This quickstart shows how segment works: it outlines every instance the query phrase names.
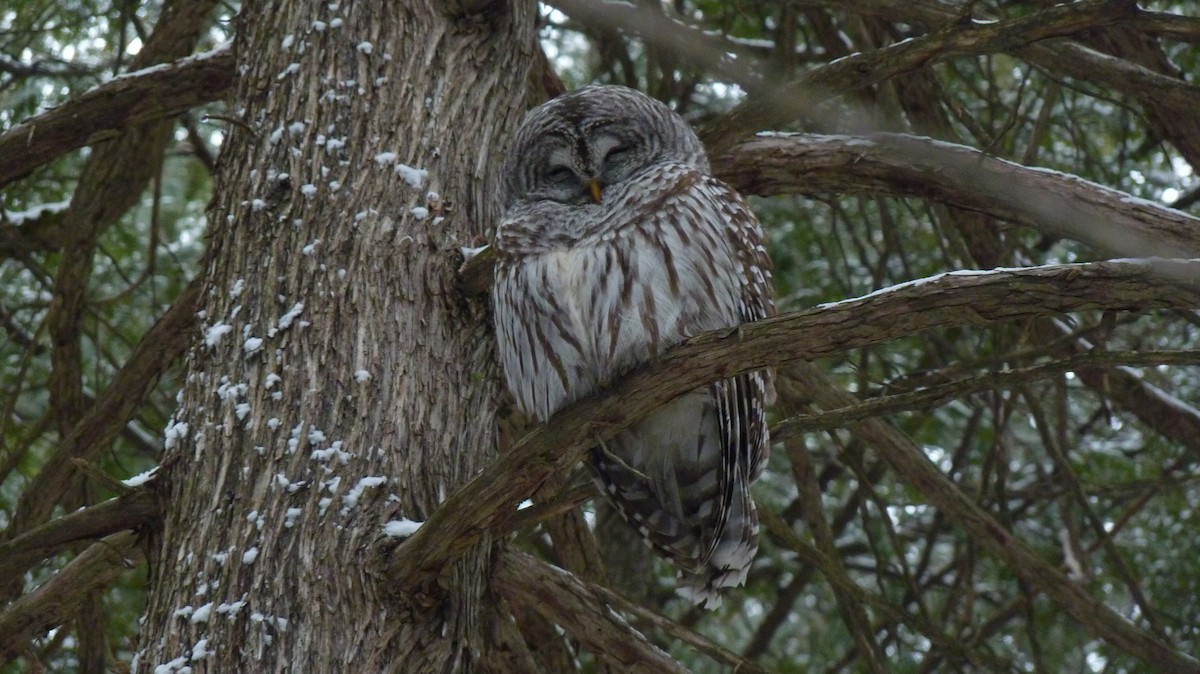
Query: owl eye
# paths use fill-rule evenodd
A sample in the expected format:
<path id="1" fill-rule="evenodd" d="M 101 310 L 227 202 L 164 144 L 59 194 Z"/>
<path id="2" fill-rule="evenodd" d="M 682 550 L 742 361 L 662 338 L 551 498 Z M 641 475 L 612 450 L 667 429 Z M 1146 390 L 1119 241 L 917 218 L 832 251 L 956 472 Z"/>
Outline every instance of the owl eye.
<path id="1" fill-rule="evenodd" d="M 567 167 L 563 166 L 557 166 L 546 172 L 543 176 L 543 181 L 548 184 L 553 185 L 565 185 L 576 181 L 574 171 Z"/>
<path id="2" fill-rule="evenodd" d="M 606 165 L 612 165 L 623 161 L 628 158 L 632 151 L 633 147 L 625 145 L 619 145 L 607 151 L 601 162 Z"/>

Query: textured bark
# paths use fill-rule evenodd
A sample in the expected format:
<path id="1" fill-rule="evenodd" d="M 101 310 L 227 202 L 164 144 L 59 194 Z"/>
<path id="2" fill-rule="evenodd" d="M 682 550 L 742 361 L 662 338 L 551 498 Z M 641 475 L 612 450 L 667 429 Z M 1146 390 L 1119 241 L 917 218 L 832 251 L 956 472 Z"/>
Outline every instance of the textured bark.
<path id="1" fill-rule="evenodd" d="M 484 539 L 411 592 L 372 571 L 371 552 L 385 522 L 399 517 L 422 521 L 443 497 L 477 471 L 494 447 L 497 380 L 485 306 L 462 299 L 455 287 L 459 248 L 484 235 L 498 216 L 493 188 L 501 151 L 522 115 L 535 40 L 533 3 L 470 3 L 451 15 L 436 2 L 319 4 L 282 0 L 248 4 L 238 22 L 235 55 L 240 80 L 230 113 L 237 118 L 219 164 L 202 327 L 189 359 L 183 404 L 168 432 L 163 531 L 150 560 L 154 574 L 138 671 L 177 661 L 200 671 L 378 671 L 401 672 L 510 671 L 526 660 L 511 653 L 515 631 L 494 613 L 489 596 L 490 544 Z"/>

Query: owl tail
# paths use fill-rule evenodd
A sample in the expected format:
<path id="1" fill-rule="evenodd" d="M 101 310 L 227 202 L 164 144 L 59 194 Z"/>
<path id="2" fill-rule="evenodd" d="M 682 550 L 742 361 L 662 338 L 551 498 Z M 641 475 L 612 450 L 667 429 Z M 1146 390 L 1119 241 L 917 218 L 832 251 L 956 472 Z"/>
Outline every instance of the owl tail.
<path id="1" fill-rule="evenodd" d="M 680 570 L 677 593 L 685 598 L 708 609 L 719 608 L 722 604 L 721 589 L 744 585 L 751 564 L 757 552 L 759 524 L 756 509 L 748 488 L 738 484 L 744 479 L 735 468 L 733 496 L 729 505 L 728 516 L 713 545 L 710 556 L 699 568 L 692 572 Z"/>
<path id="2" fill-rule="evenodd" d="M 719 590 L 743 584 L 757 548 L 758 521 L 743 464 L 726 458 L 716 420 L 717 410 L 706 390 L 699 390 L 682 396 L 592 452 L 592 465 L 599 485 L 624 519 L 639 531 L 646 543 L 680 570 L 679 593 L 711 609 L 720 605 Z"/>

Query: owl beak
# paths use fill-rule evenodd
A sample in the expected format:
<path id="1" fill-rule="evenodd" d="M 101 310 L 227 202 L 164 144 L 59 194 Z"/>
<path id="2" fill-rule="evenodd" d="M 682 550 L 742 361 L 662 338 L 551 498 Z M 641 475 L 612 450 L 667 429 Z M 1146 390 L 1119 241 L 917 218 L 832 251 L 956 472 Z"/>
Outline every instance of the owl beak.
<path id="1" fill-rule="evenodd" d="M 593 199 L 597 204 L 601 203 L 602 193 L 602 187 L 600 183 L 595 180 L 588 181 L 588 188 Z"/>

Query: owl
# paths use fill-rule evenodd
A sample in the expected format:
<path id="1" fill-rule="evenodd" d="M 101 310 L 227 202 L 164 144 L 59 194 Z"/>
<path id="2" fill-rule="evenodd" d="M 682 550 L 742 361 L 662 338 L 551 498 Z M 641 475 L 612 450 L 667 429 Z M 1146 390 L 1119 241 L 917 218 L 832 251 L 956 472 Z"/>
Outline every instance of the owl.
<path id="1" fill-rule="evenodd" d="M 508 389 L 524 413 L 544 422 L 560 409 L 608 385 L 681 341 L 704 331 L 735 326 L 774 314 L 768 257 L 757 220 L 737 192 L 711 176 L 704 148 L 691 127 L 667 106 L 632 89 L 618 86 L 590 86 L 558 97 L 527 113 L 507 156 L 502 191 L 506 211 L 496 233 L 497 263 L 492 297 L 499 355 Z M 758 518 L 748 487 L 761 472 L 769 447 L 764 402 L 770 383 L 766 372 L 750 372 L 688 392 L 591 450 L 589 460 L 598 484 L 620 514 L 660 554 L 680 569 L 679 593 L 709 607 L 720 605 L 719 589 L 743 584 L 757 548 Z"/>

